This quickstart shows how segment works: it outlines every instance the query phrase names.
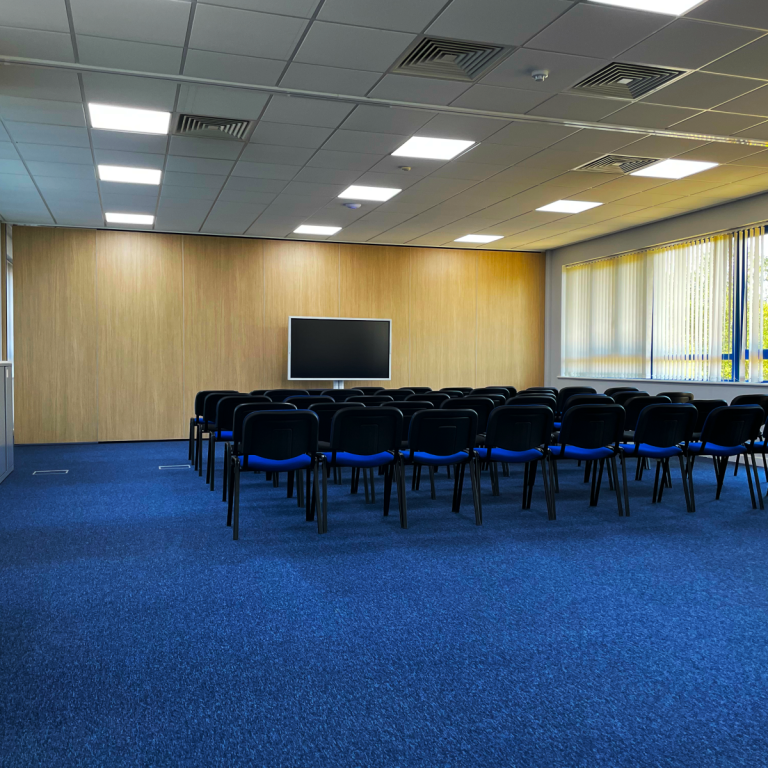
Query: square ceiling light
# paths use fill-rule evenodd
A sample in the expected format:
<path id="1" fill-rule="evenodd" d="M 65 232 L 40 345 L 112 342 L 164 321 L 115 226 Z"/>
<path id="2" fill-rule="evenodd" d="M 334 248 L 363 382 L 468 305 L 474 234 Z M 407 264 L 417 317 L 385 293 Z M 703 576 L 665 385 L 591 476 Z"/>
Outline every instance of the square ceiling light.
<path id="1" fill-rule="evenodd" d="M 454 242 L 460 242 L 475 243 L 486 244 L 503 238 L 503 236 L 481 235 L 467 235 L 455 240 Z"/>
<path id="2" fill-rule="evenodd" d="M 335 234 L 340 231 L 343 227 L 329 226 L 303 225 L 294 230 L 294 234 L 306 234 L 328 236 Z"/>
<path id="3" fill-rule="evenodd" d="M 150 226 L 154 224 L 155 219 L 154 215 L 107 212 L 105 216 L 107 222 L 115 224 L 133 224 Z"/>
<path id="4" fill-rule="evenodd" d="M 477 143 L 467 140 L 459 140 L 423 137 L 413 137 L 391 154 L 395 156 L 410 157 L 429 159 L 448 160 L 452 159 Z"/>
<path id="5" fill-rule="evenodd" d="M 581 201 L 565 200 L 559 200 L 535 210 L 545 212 L 554 212 L 558 213 L 577 214 L 602 205 L 602 203 Z"/>
<path id="6" fill-rule="evenodd" d="M 105 181 L 140 184 L 155 185 L 159 185 L 161 180 L 161 170 L 104 165 L 98 165 L 99 176 L 100 180 Z"/>
<path id="7" fill-rule="evenodd" d="M 92 128 L 96 129 L 153 134 L 168 134 L 170 125 L 171 113 L 167 112 L 130 108 L 102 104 L 90 103 L 88 105 Z"/>
<path id="8" fill-rule="evenodd" d="M 388 200 L 401 192 L 402 189 L 352 185 L 339 195 L 339 198 L 383 202 Z"/>
<path id="9" fill-rule="evenodd" d="M 592 0 L 592 2 L 619 7 L 652 12 L 668 15 L 677 16 L 682 15 L 696 6 L 702 4 L 702 0 Z"/>
<path id="10" fill-rule="evenodd" d="M 677 179 L 681 179 L 718 166 L 720 164 L 711 162 L 678 160 L 672 159 L 662 161 L 653 165 L 648 166 L 631 174 L 633 176 L 640 176 L 656 178 Z"/>

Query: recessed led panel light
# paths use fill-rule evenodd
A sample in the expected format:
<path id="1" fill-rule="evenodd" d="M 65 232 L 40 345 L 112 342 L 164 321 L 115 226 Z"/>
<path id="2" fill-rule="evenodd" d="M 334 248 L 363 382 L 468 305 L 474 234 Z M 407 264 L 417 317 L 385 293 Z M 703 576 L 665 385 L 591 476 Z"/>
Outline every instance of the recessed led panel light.
<path id="1" fill-rule="evenodd" d="M 352 185 L 339 195 L 340 198 L 373 201 L 386 201 L 403 191 L 400 189 Z"/>
<path id="2" fill-rule="evenodd" d="M 640 176 L 656 178 L 679 179 L 687 177 L 718 166 L 718 163 L 696 161 L 678 160 L 672 159 L 670 160 L 665 160 L 637 171 L 631 174 L 633 176 Z"/>
<path id="3" fill-rule="evenodd" d="M 413 137 L 391 154 L 397 156 L 445 160 L 452 159 L 474 145 L 475 141 L 420 137 Z"/>
<path id="4" fill-rule="evenodd" d="M 122 224 L 153 225 L 155 218 L 153 215 L 138 214 L 122 213 L 106 212 L 105 216 L 107 223 Z"/>
<path id="5" fill-rule="evenodd" d="M 481 243 L 483 244 L 492 242 L 503 238 L 503 236 L 479 235 L 467 235 L 462 237 L 455 240 L 454 242 Z"/>
<path id="6" fill-rule="evenodd" d="M 567 200 L 560 200 L 537 209 L 536 210 L 543 212 L 552 212 L 572 214 L 577 214 L 602 205 L 603 203 Z"/>
<path id="7" fill-rule="evenodd" d="M 591 0 L 594 2 L 619 7 L 646 11 L 669 15 L 678 16 L 686 12 L 696 6 L 702 3 L 702 0 Z"/>
<path id="8" fill-rule="evenodd" d="M 103 104 L 89 103 L 89 110 L 92 128 L 96 129 L 153 134 L 168 134 L 169 130 L 171 114 L 167 112 L 129 108 Z"/>
<path id="9" fill-rule="evenodd" d="M 159 185 L 161 178 L 161 170 L 139 168 L 104 165 L 98 165 L 99 177 L 102 181 L 108 181 L 129 183 L 155 185 Z"/>
<path id="10" fill-rule="evenodd" d="M 338 232 L 342 229 L 341 227 L 329 226 L 301 225 L 293 232 L 297 234 L 305 234 L 329 236 Z"/>

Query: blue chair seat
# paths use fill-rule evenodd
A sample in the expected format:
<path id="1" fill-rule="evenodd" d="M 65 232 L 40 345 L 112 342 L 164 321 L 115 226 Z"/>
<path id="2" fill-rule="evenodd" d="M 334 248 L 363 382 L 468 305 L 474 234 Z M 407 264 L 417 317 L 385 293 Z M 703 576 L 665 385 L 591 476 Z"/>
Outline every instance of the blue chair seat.
<path id="1" fill-rule="evenodd" d="M 743 446 L 720 446 L 707 442 L 705 450 L 702 450 L 702 442 L 689 443 L 689 452 L 696 455 L 707 455 L 725 457 L 741 455 L 745 454 L 748 450 Z"/>
<path id="2" fill-rule="evenodd" d="M 268 459 L 253 455 L 240 457 L 241 467 L 248 470 L 258 470 L 272 472 L 281 472 L 307 468 L 311 467 L 313 458 L 306 454 L 283 460 L 276 460 Z M 247 458 L 247 468 L 245 461 Z"/>
<path id="3" fill-rule="evenodd" d="M 541 451 L 534 449 L 523 451 L 511 451 L 495 448 L 491 452 L 491 460 L 506 463 L 527 463 L 533 461 L 538 461 L 542 459 L 542 455 Z M 483 459 L 487 458 L 488 450 L 482 447 L 476 449 L 479 456 Z"/>
<path id="4" fill-rule="evenodd" d="M 196 422 L 200 424 L 204 423 L 204 419 L 201 417 L 197 417 L 196 420 Z"/>
<path id="5" fill-rule="evenodd" d="M 626 444 L 622 443 L 621 447 L 624 453 L 628 456 L 636 456 L 644 458 L 661 459 L 682 455 L 682 449 L 677 446 L 665 447 L 663 448 L 642 443 L 638 446 L 637 444 Z"/>
<path id="6" fill-rule="evenodd" d="M 755 441 L 754 442 L 754 447 L 757 448 L 765 448 L 766 446 L 766 440 L 757 440 Z"/>
<path id="7" fill-rule="evenodd" d="M 439 466 L 444 466 L 464 463 L 469 460 L 469 454 L 462 451 L 454 454 L 443 456 L 430 454 L 423 452 L 413 452 L 414 461 L 424 465 Z"/>
<path id="8" fill-rule="evenodd" d="M 347 467 L 364 468 L 384 466 L 393 462 L 394 458 L 392 453 L 385 451 L 380 453 L 369 455 L 361 455 L 344 452 L 337 452 L 335 464 L 333 461 L 333 453 L 329 452 L 325 453 L 330 466 Z"/>
<path id="9" fill-rule="evenodd" d="M 612 449 L 607 447 L 601 447 L 594 449 L 579 448 L 571 445 L 567 445 L 563 454 L 561 445 L 550 446 L 550 451 L 553 456 L 560 459 L 568 459 L 584 461 L 585 460 L 590 461 L 605 459 L 609 458 L 614 455 Z"/>
<path id="10" fill-rule="evenodd" d="M 554 429 L 559 430 L 561 429 L 562 425 L 563 424 L 559 421 L 555 421 L 553 425 Z"/>
<path id="11" fill-rule="evenodd" d="M 233 431 L 221 431 L 216 434 L 216 439 L 221 440 L 229 440 L 233 439 Z"/>

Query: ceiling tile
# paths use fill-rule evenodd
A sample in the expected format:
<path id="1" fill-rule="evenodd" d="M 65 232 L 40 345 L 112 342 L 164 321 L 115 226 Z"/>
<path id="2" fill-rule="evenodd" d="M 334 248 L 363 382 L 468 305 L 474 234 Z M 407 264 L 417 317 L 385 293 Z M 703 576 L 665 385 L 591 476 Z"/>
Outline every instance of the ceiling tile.
<path id="1" fill-rule="evenodd" d="M 180 85 L 177 111 L 198 115 L 234 118 L 251 120 L 259 118 L 269 98 L 267 94 L 231 88 L 194 85 Z"/>
<path id="2" fill-rule="evenodd" d="M 642 103 L 635 103 L 623 108 L 599 122 L 610 124 L 663 129 L 697 114 L 695 110 Z"/>
<path id="3" fill-rule="evenodd" d="M 27 175 L 13 174 L 0 174 L 0 196 L 4 199 L 12 199 L 18 196 L 20 202 L 29 202 L 30 198 L 39 197 L 31 177 Z"/>
<path id="4" fill-rule="evenodd" d="M 741 165 L 753 167 L 759 167 L 764 168 L 768 167 L 768 150 L 759 150 L 755 153 L 752 153 L 741 158 L 729 161 L 734 165 Z M 744 149 L 754 150 L 754 147 L 747 148 L 743 148 Z"/>
<path id="5" fill-rule="evenodd" d="M 221 189 L 227 178 L 227 176 L 188 173 L 166 172 L 163 178 L 163 188 L 167 185 L 172 186 L 193 186 L 217 189 Z"/>
<path id="6" fill-rule="evenodd" d="M 325 184 L 305 182 L 292 181 L 282 190 L 282 195 L 297 196 L 305 196 L 327 200 L 335 199 L 345 188 L 345 184 Z"/>
<path id="7" fill-rule="evenodd" d="M 269 205 L 275 198 L 275 193 L 267 193 L 254 191 L 233 189 L 228 183 L 220 193 L 219 200 L 227 202 L 255 203 L 261 205 Z"/>
<path id="8" fill-rule="evenodd" d="M 218 189 L 202 187 L 182 186 L 163 184 L 161 189 L 160 198 L 161 200 L 165 198 L 172 199 L 178 199 L 215 200 L 220 194 Z"/>
<path id="9" fill-rule="evenodd" d="M 620 148 L 620 153 L 638 157 L 671 158 L 702 146 L 707 142 L 696 140 L 689 140 L 652 136 L 635 140 L 631 136 L 626 136 L 626 141 Z"/>
<path id="10" fill-rule="evenodd" d="M 672 83 L 646 97 L 642 102 L 702 109 L 709 109 L 749 92 L 760 86 L 759 82 L 751 79 L 720 75 L 702 72 L 694 72 L 680 80 Z"/>
<path id="11" fill-rule="evenodd" d="M 104 219 L 98 201 L 94 203 L 84 203 L 75 201 L 59 200 L 55 201 L 47 200 L 50 209 L 59 225 L 86 227 L 100 227 L 104 225 Z"/>
<path id="12" fill-rule="evenodd" d="M 284 189 L 288 182 L 284 180 L 247 177 L 238 176 L 238 177 L 233 176 L 228 179 L 227 185 L 228 189 L 235 190 L 266 193 L 277 194 Z"/>
<path id="13" fill-rule="evenodd" d="M 295 61 L 311 64 L 378 72 L 386 71 L 414 39 L 413 35 L 396 32 L 321 22 L 312 22 L 311 27 L 295 56 Z"/>
<path id="14" fill-rule="evenodd" d="M 41 161 L 63 163 L 77 163 L 93 168 L 93 157 L 89 148 L 60 146 L 41 144 L 30 144 L 20 143 L 15 146 L 19 153 L 26 161 Z M 5 145 L 0 145 L 1 149 Z"/>
<path id="15" fill-rule="evenodd" d="M 702 133 L 716 135 L 731 135 L 763 122 L 763 118 L 750 116 L 711 111 L 699 113 L 699 115 L 674 125 L 674 129 L 694 133 Z"/>
<path id="16" fill-rule="evenodd" d="M 300 170 L 300 166 L 293 166 L 259 163 L 241 161 L 237 163 L 232 172 L 232 176 L 239 176 L 268 179 L 277 179 L 289 181 L 295 177 Z"/>
<path id="17" fill-rule="evenodd" d="M 97 184 L 95 176 L 89 179 L 77 178 L 64 178 L 58 177 L 38 176 L 35 181 L 40 190 L 45 195 L 47 191 L 67 193 L 70 191 L 97 192 Z"/>
<path id="18" fill-rule="evenodd" d="M 768 7 L 763 0 L 709 0 L 688 12 L 687 16 L 710 21 L 749 27 L 756 27 L 768 31 Z"/>
<path id="19" fill-rule="evenodd" d="M 203 232 L 226 234 L 243 234 L 252 224 L 266 206 L 261 206 L 250 203 L 238 203 L 222 201 L 218 201 L 211 210 L 202 228 Z"/>
<path id="20" fill-rule="evenodd" d="M 354 183 L 358 185 L 402 189 L 407 189 L 420 181 L 423 177 L 400 171 L 393 173 L 377 172 L 374 168 L 372 170 L 360 175 Z M 453 178 L 462 178 L 457 176 Z"/>
<path id="21" fill-rule="evenodd" d="M 68 62 L 74 62 L 74 54 L 70 34 L 66 33 L 44 31 L 33 29 L 22 29 L 4 26 L 0 26 L 0 48 L 4 55 L 52 60 Z"/>
<path id="22" fill-rule="evenodd" d="M 18 159 L 2 159 L 0 162 L 0 174 L 9 174 L 26 175 L 27 171 L 22 161 Z"/>
<path id="23" fill-rule="evenodd" d="M 137 42 L 94 37 L 81 35 L 77 38 L 79 61 L 83 64 L 116 68 L 178 74 L 180 69 L 182 53 L 182 48 Z"/>
<path id="24" fill-rule="evenodd" d="M 157 192 L 154 196 L 144 195 L 129 195 L 113 194 L 108 191 L 108 183 L 102 186 L 102 203 L 105 211 L 118 212 L 127 212 L 143 214 L 154 214 L 157 207 Z"/>
<path id="25" fill-rule="evenodd" d="M 95 179 L 95 174 L 93 165 L 87 166 L 88 165 L 70 163 L 37 161 L 27 161 L 27 167 L 30 173 L 35 177 L 44 176 L 51 176 L 60 178 L 81 179 Z"/>
<path id="26" fill-rule="evenodd" d="M 251 143 L 268 144 L 274 144 L 282 146 L 313 148 L 320 147 L 333 132 L 330 128 L 272 123 L 260 121 L 251 137 Z"/>
<path id="27" fill-rule="evenodd" d="M 761 33 L 737 27 L 726 27 L 692 20 L 686 18 L 676 20 L 643 42 L 623 53 L 621 57 L 622 61 L 663 66 L 696 69 L 756 39 Z"/>
<path id="28" fill-rule="evenodd" d="M 547 93 L 538 93 L 531 91 L 509 88 L 505 88 L 479 84 L 471 87 L 450 104 L 454 106 L 475 109 L 524 114 L 534 107 L 544 102 L 551 95 Z"/>
<path id="29" fill-rule="evenodd" d="M 158 187 L 154 185 L 140 185 L 125 183 L 100 181 L 99 183 L 103 194 L 108 194 L 113 196 L 122 198 L 135 197 L 149 198 L 153 203 L 157 200 L 158 192 Z"/>
<path id="30" fill-rule="evenodd" d="M 85 127 L 85 117 L 82 103 L 64 102 L 50 100 L 22 98 L 0 95 L 0 117 L 4 120 Z"/>
<path id="31" fill-rule="evenodd" d="M 381 81 L 370 93 L 370 97 L 418 103 L 447 105 L 453 101 L 469 88 L 470 83 L 445 81 L 437 79 L 398 75 L 386 75 Z"/>
<path id="32" fill-rule="evenodd" d="M 415 133 L 438 113 L 432 111 L 371 106 L 362 105 L 357 107 L 343 123 L 343 129 L 348 130 L 398 134 L 402 136 L 408 136 Z"/>
<path id="33" fill-rule="evenodd" d="M 594 98 L 583 96 L 564 94 L 559 94 L 554 96 L 547 101 L 535 108 L 530 110 L 528 114 L 552 117 L 589 121 L 598 121 L 617 111 L 629 103 L 621 100 Z"/>
<path id="34" fill-rule="evenodd" d="M 454 0 L 449 6 L 427 30 L 430 35 L 504 45 L 521 45 L 563 13 L 572 7 L 572 3 L 565 0 L 518 0 L 513 4 L 506 0 Z"/>
<path id="35" fill-rule="evenodd" d="M 500 119 L 448 114 L 440 114 L 432 119 L 419 131 L 419 135 L 440 138 L 470 140 L 478 142 L 491 138 L 510 123 Z"/>
<path id="36" fill-rule="evenodd" d="M 720 105 L 719 110 L 726 112 L 750 115 L 758 115 L 768 117 L 768 84 L 760 88 L 740 97 Z"/>
<path id="37" fill-rule="evenodd" d="M 753 78 L 760 78 L 768 81 L 768 35 L 712 63 L 705 67 L 707 71 Z"/>
<path id="38" fill-rule="evenodd" d="M 467 163 L 449 163 L 434 172 L 434 177 L 440 177 L 464 179 L 481 181 L 490 178 L 503 170 L 507 166 L 465 162 Z"/>
<path id="39" fill-rule="evenodd" d="M 285 61 L 269 59 L 189 49 L 187 53 L 184 68 L 184 74 L 193 77 L 199 77 L 232 82 L 271 85 L 276 84 L 285 66 Z"/>
<path id="40" fill-rule="evenodd" d="M 419 32 L 445 7 L 445 0 L 421 0 L 415 3 L 410 0 L 326 0 L 318 15 L 319 20 L 405 32 Z"/>
<path id="41" fill-rule="evenodd" d="M 309 167 L 302 169 L 294 169 L 295 180 L 301 182 L 306 182 L 322 184 L 331 184 L 350 185 L 360 178 L 360 171 Z"/>
<path id="42" fill-rule="evenodd" d="M 214 175 L 226 175 L 231 171 L 234 165 L 233 161 L 229 160 L 173 156 L 168 156 L 167 161 L 166 170 L 174 172 L 203 174 Z"/>
<path id="43" fill-rule="evenodd" d="M 60 102 L 74 102 L 81 103 L 81 95 L 77 75 L 73 72 L 12 65 L 0 66 L 0 92 L 5 97 L 20 97 L 26 99 L 49 99 Z"/>
<path id="44" fill-rule="evenodd" d="M 205 201 L 164 199 L 160 201 L 158 208 L 155 228 L 170 231 L 198 231 L 206 217 L 210 208 L 210 202 Z"/>
<path id="45" fill-rule="evenodd" d="M 155 154 L 165 154 L 168 138 L 163 135 L 149 135 L 101 130 L 91 130 L 91 138 L 95 149 L 107 149 L 121 151 Z"/>
<path id="46" fill-rule="evenodd" d="M 68 126 L 50 125 L 45 125 L 11 121 L 6 121 L 5 126 L 14 141 L 27 143 L 42 144 L 52 144 L 66 146 L 89 147 L 88 134 L 86 129 Z"/>
<path id="47" fill-rule="evenodd" d="M 372 173 L 391 175 L 398 178 L 403 177 L 406 181 L 401 181 L 390 186 L 400 187 L 411 184 L 406 180 L 413 178 L 413 184 L 418 179 L 429 175 L 445 165 L 446 161 L 440 160 L 418 159 L 405 159 L 390 155 L 386 155 L 367 170 Z M 412 170 L 405 172 L 401 169 L 408 167 Z M 464 178 L 459 175 L 455 178 Z"/>
<path id="48" fill-rule="evenodd" d="M 311 18 L 321 0 L 204 0 L 207 4 L 224 6 L 268 13 L 273 13 L 304 18 Z"/>
<path id="49" fill-rule="evenodd" d="M 162 169 L 165 161 L 165 155 L 157 154 L 135 152 L 114 150 L 94 149 L 94 155 L 97 164 L 112 165 L 145 168 L 158 169 Z"/>
<path id="50" fill-rule="evenodd" d="M 281 81 L 281 86 L 288 88 L 301 89 L 322 93 L 337 93 L 349 95 L 365 95 L 373 87 L 380 77 L 380 73 L 333 67 L 327 67 L 298 63 L 292 63 L 287 70 Z"/>
<path id="51" fill-rule="evenodd" d="M 497 144 L 486 142 L 476 146 L 453 162 L 461 163 L 501 165 L 507 167 L 521 161 L 537 152 L 539 148 Z"/>
<path id="52" fill-rule="evenodd" d="M 752 162 L 748 162 L 746 159 L 763 153 L 756 147 L 733 145 L 715 143 L 711 143 L 703 146 L 680 155 L 681 159 L 720 163 L 721 164 L 732 163 L 739 160 L 746 160 L 741 165 L 750 166 L 756 163 L 760 165 L 756 159 Z"/>
<path id="53" fill-rule="evenodd" d="M 550 146 L 554 149 L 562 151 L 570 151 L 591 150 L 598 154 L 606 154 L 612 152 L 625 145 L 629 142 L 638 138 L 634 136 L 622 132 L 612 131 L 581 130 Z"/>
<path id="54" fill-rule="evenodd" d="M 768 141 L 768 122 L 759 124 L 738 132 L 734 135 L 739 136 L 743 138 L 754 139 L 762 141 Z"/>
<path id="55" fill-rule="evenodd" d="M 515 122 L 495 134 L 492 138 L 494 144 L 508 144 L 518 146 L 543 148 L 563 139 L 578 130 L 577 128 L 556 125 L 527 122 Z M 473 158 L 468 159 L 473 162 L 478 162 Z"/>
<path id="56" fill-rule="evenodd" d="M 0 144 L 0 158 L 7 160 L 18 160 L 20 156 L 16 146 L 9 141 L 2 141 Z M 42 145 L 24 145 L 30 147 L 40 147 L 47 150 L 47 148 Z"/>
<path id="57" fill-rule="evenodd" d="M 273 96 L 263 116 L 264 121 L 275 123 L 281 123 L 334 128 L 340 125 L 353 109 L 355 105 L 318 99 L 306 99 L 298 97 L 278 96 Z"/>
<path id="58" fill-rule="evenodd" d="M 382 154 L 363 153 L 340 151 L 326 150 L 324 149 L 317 152 L 306 164 L 310 167 L 315 167 L 365 171 L 372 167 L 382 159 Z"/>
<path id="59" fill-rule="evenodd" d="M 243 149 L 243 144 L 238 141 L 222 139 L 210 139 L 181 136 L 171 136 L 169 154 L 173 155 L 235 160 Z"/>
<path id="60" fill-rule="evenodd" d="M 608 58 L 614 58 L 622 52 L 655 32 L 668 23 L 668 18 L 663 15 L 598 5 L 578 4 L 551 24 L 543 31 L 526 44 L 530 48 L 578 55 Z"/>
<path id="61" fill-rule="evenodd" d="M 245 148 L 241 156 L 241 160 L 260 163 L 294 166 L 303 166 L 313 155 L 316 151 L 311 148 L 303 148 L 292 146 L 282 146 L 250 143 Z"/>
<path id="62" fill-rule="evenodd" d="M 70 0 L 75 30 L 78 34 L 175 46 L 183 46 L 185 40 L 191 4 L 174 0 L 132 0 L 128 2 L 121 0 Z"/>
<path id="63" fill-rule="evenodd" d="M 393 134 L 340 130 L 336 131 L 324 145 L 324 149 L 362 153 L 390 154 L 407 140 L 408 136 L 400 136 Z"/>
<path id="64" fill-rule="evenodd" d="M 173 110 L 177 88 L 175 83 L 136 77 L 111 75 L 95 73 L 83 73 L 82 76 L 87 100 L 91 102 L 111 104 L 146 109 L 169 111 Z"/>
<path id="65" fill-rule="evenodd" d="M 69 33 L 69 28 L 65 4 L 58 0 L 25 0 L 21 2 L 4 2 L 2 9 L 3 24 L 14 27 L 45 30 Z"/>

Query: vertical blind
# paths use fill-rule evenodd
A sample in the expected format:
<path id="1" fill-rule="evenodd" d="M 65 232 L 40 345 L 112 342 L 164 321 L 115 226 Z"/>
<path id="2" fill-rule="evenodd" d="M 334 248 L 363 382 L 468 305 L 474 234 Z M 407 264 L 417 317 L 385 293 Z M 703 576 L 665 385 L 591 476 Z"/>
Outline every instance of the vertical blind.
<path id="1" fill-rule="evenodd" d="M 714 236 L 645 251 L 564 267 L 563 284 L 562 375 L 579 377 L 640 378 L 697 381 L 765 381 L 768 377 L 768 276 L 766 232 L 763 226 L 726 235 Z"/>

